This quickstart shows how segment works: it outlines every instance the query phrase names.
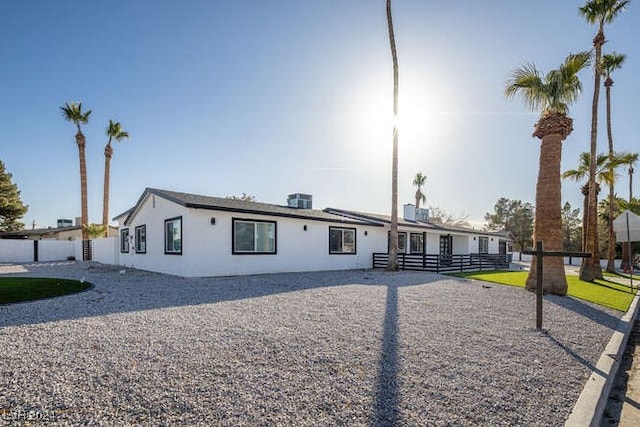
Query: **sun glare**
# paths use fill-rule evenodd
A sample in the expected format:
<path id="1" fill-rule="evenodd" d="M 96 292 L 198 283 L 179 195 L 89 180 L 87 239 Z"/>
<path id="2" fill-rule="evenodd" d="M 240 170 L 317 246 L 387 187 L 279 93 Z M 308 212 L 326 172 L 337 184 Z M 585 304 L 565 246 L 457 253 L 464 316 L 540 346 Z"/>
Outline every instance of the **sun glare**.
<path id="1" fill-rule="evenodd" d="M 408 89 L 399 93 L 398 116 L 393 115 L 393 101 L 391 96 L 378 90 L 363 94 L 358 100 L 356 124 L 358 133 L 368 140 L 387 137 L 392 133 L 394 126 L 398 126 L 400 137 L 404 145 L 424 142 L 433 127 L 438 125 L 433 119 L 433 112 L 427 99 L 418 97 Z"/>

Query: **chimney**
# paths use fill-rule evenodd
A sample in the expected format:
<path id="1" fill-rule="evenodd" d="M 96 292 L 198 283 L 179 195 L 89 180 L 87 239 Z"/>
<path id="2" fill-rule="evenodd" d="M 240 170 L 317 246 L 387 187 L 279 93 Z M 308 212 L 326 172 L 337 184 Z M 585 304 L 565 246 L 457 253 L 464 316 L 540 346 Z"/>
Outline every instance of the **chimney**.
<path id="1" fill-rule="evenodd" d="M 75 226 L 79 226 L 82 225 L 81 221 L 81 217 L 75 217 Z"/>
<path id="2" fill-rule="evenodd" d="M 416 209 L 414 205 L 412 204 L 406 204 L 403 206 L 404 212 L 403 210 L 404 215 L 404 219 L 408 221 L 416 221 Z"/>

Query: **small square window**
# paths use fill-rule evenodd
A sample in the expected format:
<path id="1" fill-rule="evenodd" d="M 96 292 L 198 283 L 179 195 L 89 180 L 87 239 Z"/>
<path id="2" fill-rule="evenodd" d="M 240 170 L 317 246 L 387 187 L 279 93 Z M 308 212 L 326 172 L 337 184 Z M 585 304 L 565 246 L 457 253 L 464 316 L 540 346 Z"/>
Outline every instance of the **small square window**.
<path id="1" fill-rule="evenodd" d="M 178 217 L 165 220 L 165 254 L 180 255 L 182 254 L 182 217 Z"/>
<path id="2" fill-rule="evenodd" d="M 146 253 L 146 224 L 141 226 L 135 227 L 135 253 Z"/>

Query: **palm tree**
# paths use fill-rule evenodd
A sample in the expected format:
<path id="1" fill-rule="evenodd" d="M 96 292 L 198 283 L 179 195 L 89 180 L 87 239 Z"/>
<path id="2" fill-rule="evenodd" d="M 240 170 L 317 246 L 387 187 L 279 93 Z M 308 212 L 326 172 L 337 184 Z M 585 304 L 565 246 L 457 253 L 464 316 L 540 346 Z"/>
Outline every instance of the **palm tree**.
<path id="1" fill-rule="evenodd" d="M 562 251 L 563 240 L 561 214 L 561 188 L 560 171 L 562 142 L 573 130 L 572 119 L 567 116 L 569 104 L 575 102 L 582 88 L 577 74 L 590 63 L 590 53 L 583 52 L 576 54 L 570 54 L 559 68 L 551 71 L 543 77 L 533 64 L 529 63 L 513 71 L 508 80 L 505 92 L 508 99 L 520 93 L 526 104 L 533 110 L 541 110 L 541 115 L 535 126 L 533 136 L 541 139 L 538 180 L 536 186 L 536 200 L 533 241 L 542 241 L 545 251 Z M 552 294 L 566 295 L 567 285 L 562 257 L 544 257 L 543 262 L 543 290 Z M 525 285 L 529 291 L 537 288 L 537 269 L 531 268 Z"/>
<path id="2" fill-rule="evenodd" d="M 104 227 L 104 236 L 108 238 L 109 208 L 109 193 L 110 171 L 110 164 L 113 153 L 113 149 L 111 145 L 112 140 L 119 142 L 124 139 L 129 137 L 128 133 L 122 129 L 121 123 L 109 120 L 109 125 L 106 130 L 106 133 L 109 138 L 104 150 L 105 160 L 104 182 L 103 201 L 103 217 L 102 224 Z"/>
<path id="3" fill-rule="evenodd" d="M 579 12 L 589 24 L 598 24 L 598 31 L 593 40 L 595 53 L 594 74 L 594 91 L 592 105 L 591 136 L 590 141 L 590 154 L 593 159 L 597 157 L 597 138 L 598 108 L 601 74 L 601 67 L 602 47 L 605 42 L 604 24 L 612 22 L 619 13 L 625 10 L 630 0 L 588 0 L 583 7 L 579 8 Z M 587 244 L 587 251 L 591 253 L 591 258 L 584 258 L 580 271 L 580 279 L 592 282 L 595 278 L 602 278 L 602 270 L 600 266 L 598 246 L 597 225 L 597 204 L 595 163 L 592 163 L 589 173 L 589 184 L 588 223 L 586 240 Z"/>
<path id="4" fill-rule="evenodd" d="M 397 119 L 398 115 L 398 63 L 396 46 L 392 19 L 391 6 L 391 0 L 386 0 L 386 10 L 388 30 L 391 50 L 393 63 L 393 77 L 394 81 L 393 98 L 393 138 L 392 161 L 392 202 L 390 232 L 390 238 L 389 259 L 387 269 L 391 271 L 398 271 L 398 216 L 397 212 L 398 186 L 398 123 Z"/>
<path id="5" fill-rule="evenodd" d="M 614 151 L 611 120 L 611 88 L 613 85 L 613 81 L 611 77 L 612 72 L 620 68 L 625 61 L 625 55 L 614 52 L 612 53 L 603 55 L 601 65 L 601 71 L 605 77 L 604 85 L 606 92 L 606 109 L 607 131 L 609 150 L 609 156 L 613 159 Z M 613 223 L 611 219 L 608 224 L 608 232 L 607 271 L 611 272 L 615 272 L 615 234 L 613 228 Z M 609 184 L 609 195 L 608 214 L 609 218 L 613 218 L 614 198 L 614 189 L 613 180 Z M 611 169 L 610 172 L 612 176 L 614 172 L 610 164 Z"/>
<path id="6" fill-rule="evenodd" d="M 421 191 L 421 187 L 425 184 L 427 177 L 420 172 L 418 172 L 414 178 L 413 183 L 417 188 L 415 195 L 416 205 L 416 212 L 420 207 L 420 202 L 426 202 L 426 197 Z"/>
<path id="7" fill-rule="evenodd" d="M 86 160 L 85 152 L 86 140 L 81 130 L 81 124 L 87 124 L 92 110 L 83 112 L 81 102 L 72 102 L 60 107 L 66 120 L 75 124 L 77 128 L 77 132 L 75 136 L 76 143 L 78 147 L 79 153 L 81 192 L 81 221 L 82 225 L 88 224 L 87 191 L 87 183 Z M 87 240 L 88 236 L 86 229 L 83 226 L 82 233 L 83 240 Z"/>
<path id="8" fill-rule="evenodd" d="M 596 198 L 600 191 L 602 183 L 612 186 L 615 181 L 615 171 L 620 165 L 624 164 L 627 153 L 614 153 L 610 155 L 601 154 L 596 157 L 596 162 L 595 166 L 596 172 Z M 591 168 L 591 157 L 589 152 L 582 152 L 579 157 L 578 167 L 575 169 L 567 170 L 562 174 L 562 178 L 569 179 L 579 182 L 588 177 L 589 172 Z M 584 197 L 583 212 L 583 218 L 582 249 L 584 252 L 587 245 L 585 233 L 588 222 L 588 212 L 589 186 L 587 181 L 581 188 Z M 614 251 L 615 249 L 615 237 L 614 239 Z"/>

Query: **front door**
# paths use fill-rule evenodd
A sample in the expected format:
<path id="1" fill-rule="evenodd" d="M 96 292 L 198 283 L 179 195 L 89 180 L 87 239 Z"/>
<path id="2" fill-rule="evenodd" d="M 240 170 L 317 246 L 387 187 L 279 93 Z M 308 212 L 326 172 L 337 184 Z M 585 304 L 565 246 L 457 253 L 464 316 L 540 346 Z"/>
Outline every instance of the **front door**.
<path id="1" fill-rule="evenodd" d="M 452 241 L 453 237 L 450 235 L 441 235 L 440 238 L 440 244 L 439 242 L 440 248 L 439 250 L 440 254 L 440 260 L 441 264 L 446 265 L 451 264 L 452 260 Z"/>

